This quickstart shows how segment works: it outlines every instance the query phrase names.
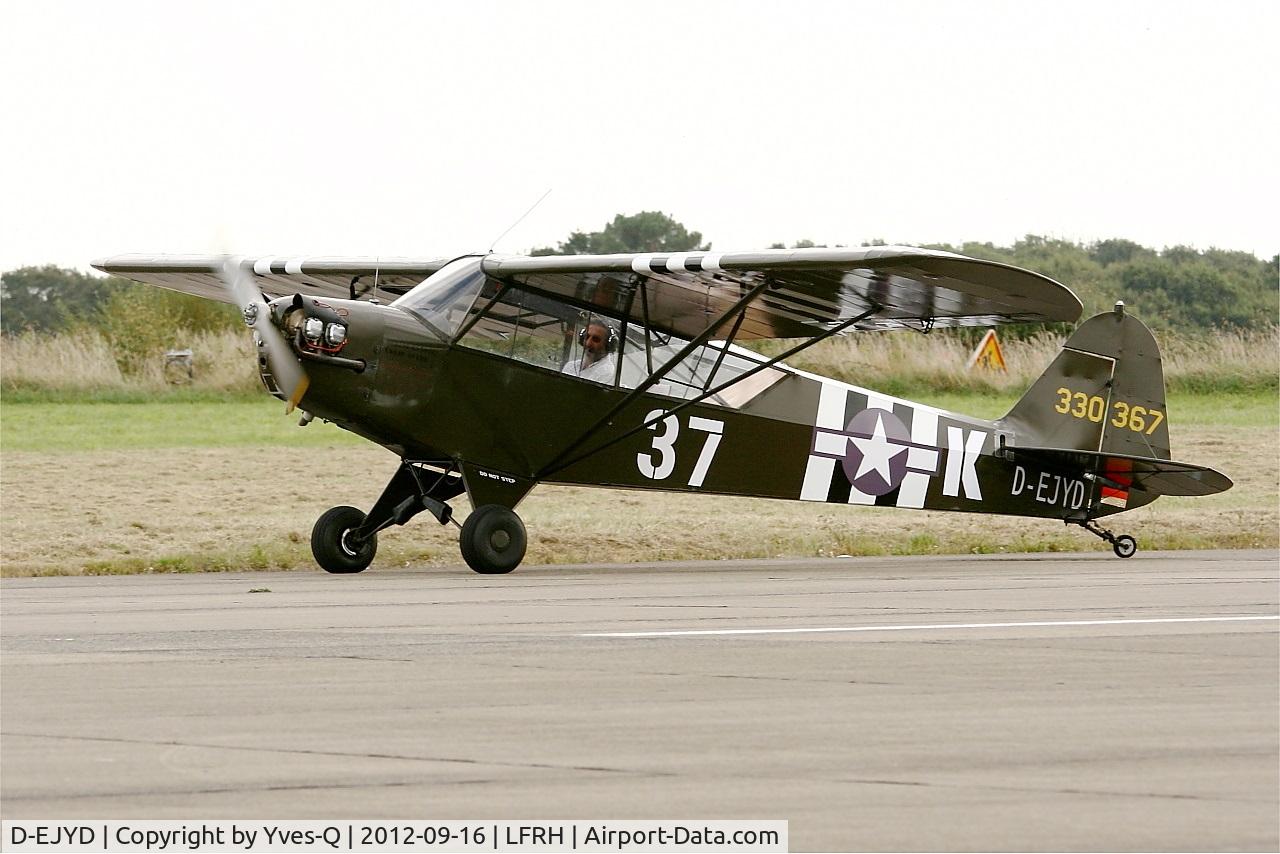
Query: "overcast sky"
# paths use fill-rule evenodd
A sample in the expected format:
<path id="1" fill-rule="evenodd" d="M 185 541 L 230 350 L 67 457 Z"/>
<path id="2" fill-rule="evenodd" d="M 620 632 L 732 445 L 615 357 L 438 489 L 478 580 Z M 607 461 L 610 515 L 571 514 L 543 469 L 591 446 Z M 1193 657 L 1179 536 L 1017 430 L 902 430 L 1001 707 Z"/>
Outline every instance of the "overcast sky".
<path id="1" fill-rule="evenodd" d="M 674 2 L 175 2 L 23 3 L 0 0 L 0 165 L 0 270 L 44 262 L 84 268 L 93 257 L 129 252 L 436 256 L 484 250 L 549 188 L 547 199 L 494 247 L 506 253 L 559 242 L 573 230 L 599 230 L 615 213 L 662 209 L 726 251 L 806 238 L 822 243 L 1012 241 L 1029 232 L 1080 241 L 1119 236 L 1157 247 L 1178 244 L 1248 250 L 1268 258 L 1280 250 L 1277 38 L 1280 4 L 1265 2 L 1036 3 Z"/>

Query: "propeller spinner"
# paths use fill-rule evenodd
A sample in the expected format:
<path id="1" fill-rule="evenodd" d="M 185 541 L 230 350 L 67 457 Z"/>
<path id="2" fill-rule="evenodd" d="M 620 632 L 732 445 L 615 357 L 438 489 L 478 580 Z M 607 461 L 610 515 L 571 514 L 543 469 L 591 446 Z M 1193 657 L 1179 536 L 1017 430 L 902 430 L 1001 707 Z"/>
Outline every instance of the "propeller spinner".
<path id="1" fill-rule="evenodd" d="M 309 377 L 281 332 L 272 322 L 269 308 L 261 291 L 245 269 L 243 259 L 229 256 L 222 261 L 218 272 L 224 284 L 230 291 L 248 326 L 254 329 L 263 344 L 271 370 L 277 384 L 287 401 L 286 413 L 292 412 L 305 393 L 309 384 Z"/>

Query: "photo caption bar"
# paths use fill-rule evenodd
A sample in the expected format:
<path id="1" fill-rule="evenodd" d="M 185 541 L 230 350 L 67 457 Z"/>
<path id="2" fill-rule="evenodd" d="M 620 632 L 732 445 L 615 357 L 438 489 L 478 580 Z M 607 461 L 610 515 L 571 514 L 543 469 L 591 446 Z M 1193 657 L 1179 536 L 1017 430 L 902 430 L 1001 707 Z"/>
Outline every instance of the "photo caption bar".
<path id="1" fill-rule="evenodd" d="M 1 846 L 5 852 L 244 852 L 385 852 L 396 851 L 505 852 L 788 852 L 788 822 L 784 820 L 736 821 L 706 820 L 527 820 L 288 821 L 228 820 L 206 821 L 54 821 L 4 820 Z"/>

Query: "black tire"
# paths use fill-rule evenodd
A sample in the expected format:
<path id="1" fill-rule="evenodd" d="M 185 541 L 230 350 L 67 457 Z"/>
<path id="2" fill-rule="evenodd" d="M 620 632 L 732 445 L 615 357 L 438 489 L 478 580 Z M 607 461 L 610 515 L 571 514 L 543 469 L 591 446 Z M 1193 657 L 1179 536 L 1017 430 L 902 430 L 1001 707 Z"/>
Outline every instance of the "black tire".
<path id="1" fill-rule="evenodd" d="M 348 543 L 348 534 L 365 522 L 366 514 L 352 506 L 337 506 L 323 513 L 314 525 L 311 537 L 311 547 L 315 560 L 326 572 L 338 574 L 359 573 L 370 565 L 376 553 L 377 547 L 376 533 L 357 548 Z"/>
<path id="2" fill-rule="evenodd" d="M 527 545 L 526 529 L 517 514 L 505 507 L 491 504 L 478 507 L 468 516 L 462 527 L 460 538 L 460 547 L 464 560 L 475 572 L 483 574 L 505 574 L 515 569 L 523 559 Z"/>
<path id="3" fill-rule="evenodd" d="M 1138 548 L 1135 538 L 1129 535 L 1121 535 L 1116 537 L 1113 543 L 1113 550 L 1117 557 L 1124 558 L 1132 557 L 1136 552 Z"/>

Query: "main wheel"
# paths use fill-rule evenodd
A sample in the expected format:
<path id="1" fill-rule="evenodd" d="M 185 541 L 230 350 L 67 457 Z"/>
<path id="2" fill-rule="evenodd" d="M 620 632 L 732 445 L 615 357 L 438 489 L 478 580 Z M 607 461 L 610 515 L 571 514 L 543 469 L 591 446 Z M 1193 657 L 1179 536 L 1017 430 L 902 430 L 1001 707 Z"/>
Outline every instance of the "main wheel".
<path id="1" fill-rule="evenodd" d="M 465 561 L 475 572 L 483 574 L 505 574 L 515 569 L 524 557 L 527 544 L 526 530 L 520 518 L 510 509 L 497 505 L 490 504 L 478 507 L 468 516 L 462 527 L 460 538 L 460 548 Z"/>
<path id="2" fill-rule="evenodd" d="M 358 545 L 351 542 L 350 534 L 365 522 L 366 514 L 352 506 L 337 506 L 323 513 L 316 522 L 311 535 L 311 546 L 314 558 L 326 572 L 340 574 L 357 573 L 367 568 L 374 558 L 377 548 L 376 533 Z"/>
<path id="3" fill-rule="evenodd" d="M 1133 556 L 1136 552 L 1138 548 L 1135 538 L 1129 535 L 1121 535 L 1116 537 L 1113 543 L 1113 550 L 1116 555 L 1121 558 L 1128 558 Z"/>

